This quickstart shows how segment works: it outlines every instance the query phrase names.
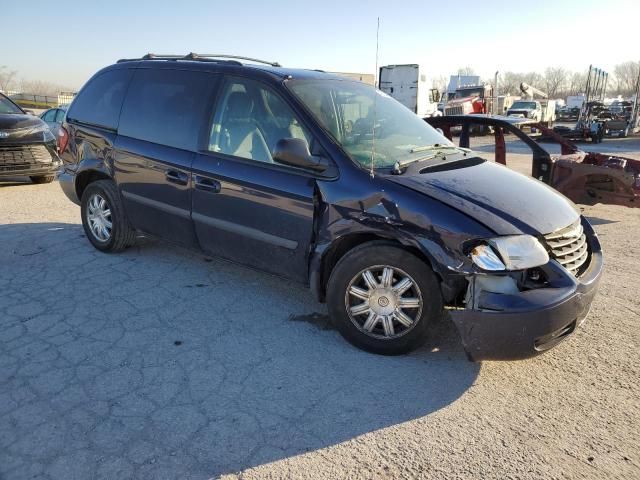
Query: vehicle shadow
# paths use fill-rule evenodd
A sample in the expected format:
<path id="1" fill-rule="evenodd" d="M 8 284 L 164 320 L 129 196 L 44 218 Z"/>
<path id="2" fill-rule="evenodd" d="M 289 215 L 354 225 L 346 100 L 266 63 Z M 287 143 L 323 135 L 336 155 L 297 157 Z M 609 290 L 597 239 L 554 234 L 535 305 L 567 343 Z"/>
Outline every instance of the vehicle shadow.
<path id="1" fill-rule="evenodd" d="M 24 185 L 28 185 L 33 183 L 29 177 L 9 177 L 5 178 L 0 178 L 0 188 L 5 187 Z"/>
<path id="2" fill-rule="evenodd" d="M 586 216 L 587 219 L 592 226 L 604 225 L 614 223 L 618 223 L 618 221 L 606 219 L 603 219 L 598 217 Z"/>
<path id="3" fill-rule="evenodd" d="M 43 223 L 0 225 L 0 281 L 5 293 L 0 299 L 0 382 L 9 396 L 29 383 L 35 393 L 9 409 L 0 407 L 0 465 L 7 465 L 28 451 L 32 463 L 52 466 L 67 458 L 65 474 L 88 472 L 87 478 L 109 459 L 136 478 L 209 478 L 335 445 L 374 431 L 426 416 L 458 400 L 473 385 L 481 366 L 467 361 L 454 326 L 446 318 L 434 325 L 427 346 L 407 356 L 385 357 L 366 353 L 347 344 L 331 326 L 324 306 L 315 302 L 307 289 L 278 278 L 149 240 L 118 255 L 101 253 L 92 248 L 78 224 Z M 44 470 L 53 479 L 57 472 Z"/>

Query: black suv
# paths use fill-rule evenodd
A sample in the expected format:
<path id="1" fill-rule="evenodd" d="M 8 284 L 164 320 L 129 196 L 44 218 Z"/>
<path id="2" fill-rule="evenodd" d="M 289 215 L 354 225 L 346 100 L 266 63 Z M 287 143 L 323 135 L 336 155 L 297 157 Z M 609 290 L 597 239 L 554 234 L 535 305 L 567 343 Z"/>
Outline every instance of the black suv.
<path id="1" fill-rule="evenodd" d="M 4 177 L 27 176 L 35 183 L 48 183 L 54 180 L 56 172 L 61 165 L 57 152 L 56 138 L 46 123 L 37 117 L 26 113 L 23 109 L 0 92 L 0 179 Z"/>
<path id="2" fill-rule="evenodd" d="M 521 359 L 551 348 L 574 331 L 587 314 L 602 270 L 601 248 L 592 228 L 571 202 L 548 186 L 458 147 L 395 100 L 366 84 L 318 71 L 290 69 L 246 58 L 192 55 L 182 56 L 153 56 L 121 61 L 96 73 L 75 98 L 63 123 L 61 147 L 64 170 L 58 178 L 66 195 L 81 206 L 82 222 L 88 238 L 97 249 L 107 252 L 122 250 L 133 243 L 138 231 L 310 285 L 320 301 L 326 301 L 335 326 L 353 344 L 376 353 L 399 355 L 423 344 L 429 324 L 449 309 L 471 359 Z"/>

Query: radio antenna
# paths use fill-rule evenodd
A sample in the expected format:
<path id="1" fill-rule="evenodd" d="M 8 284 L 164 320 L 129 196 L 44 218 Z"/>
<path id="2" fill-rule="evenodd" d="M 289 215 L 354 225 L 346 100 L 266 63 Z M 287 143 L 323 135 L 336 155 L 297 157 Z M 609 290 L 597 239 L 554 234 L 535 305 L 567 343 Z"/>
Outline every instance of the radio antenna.
<path id="1" fill-rule="evenodd" d="M 376 106 L 378 93 L 374 91 L 373 114 L 372 137 L 372 148 L 371 152 L 370 173 L 371 178 L 374 178 L 374 169 L 375 147 L 375 138 L 376 116 Z M 373 83 L 375 83 L 374 88 L 377 89 L 379 88 L 379 70 L 378 66 L 379 48 L 379 33 L 380 19 L 378 16 L 377 19 L 376 44 L 375 73 L 374 78 L 378 80 Z"/>

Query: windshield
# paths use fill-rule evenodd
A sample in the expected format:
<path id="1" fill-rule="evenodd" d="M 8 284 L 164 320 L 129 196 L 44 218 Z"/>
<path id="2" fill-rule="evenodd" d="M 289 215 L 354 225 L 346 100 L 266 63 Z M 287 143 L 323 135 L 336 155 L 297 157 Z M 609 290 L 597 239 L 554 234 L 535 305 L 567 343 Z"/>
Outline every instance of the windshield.
<path id="1" fill-rule="evenodd" d="M 458 89 L 455 93 L 454 99 L 455 98 L 464 98 L 474 96 L 483 96 L 484 92 L 484 87 L 479 87 L 481 88 L 462 89 Z"/>
<path id="2" fill-rule="evenodd" d="M 0 114 L 22 114 L 23 112 L 12 102 L 2 95 L 0 95 Z"/>
<path id="3" fill-rule="evenodd" d="M 395 163 L 421 159 L 433 156 L 432 147 L 454 147 L 451 142 L 407 108 L 381 91 L 363 83 L 337 80 L 291 80 L 286 84 L 310 111 L 318 122 L 324 126 L 352 159 L 367 168 L 371 166 L 372 158 L 372 150 L 376 150 L 373 160 L 374 167 L 392 167 Z"/>
<path id="4" fill-rule="evenodd" d="M 536 103 L 534 102 L 520 102 L 518 101 L 513 103 L 511 108 L 514 109 L 520 108 L 521 109 L 536 109 Z"/>

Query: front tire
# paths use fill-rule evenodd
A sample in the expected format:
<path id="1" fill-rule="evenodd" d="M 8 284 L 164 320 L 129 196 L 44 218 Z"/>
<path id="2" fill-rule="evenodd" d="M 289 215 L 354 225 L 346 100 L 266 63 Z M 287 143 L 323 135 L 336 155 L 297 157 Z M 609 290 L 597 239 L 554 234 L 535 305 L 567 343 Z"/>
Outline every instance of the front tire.
<path id="1" fill-rule="evenodd" d="M 118 252 L 135 243 L 135 232 L 131 227 L 126 217 L 120 196 L 115 184 L 109 180 L 98 180 L 88 185 L 82 194 L 81 205 L 82 222 L 86 236 L 96 249 L 105 252 Z"/>
<path id="2" fill-rule="evenodd" d="M 376 354 L 395 355 L 407 353 L 423 345 L 427 338 L 428 325 L 443 314 L 443 303 L 438 280 L 430 266 L 402 248 L 379 242 L 374 242 L 357 247 L 345 255 L 334 268 L 329 279 L 327 290 L 327 301 L 330 314 L 335 325 L 344 338 L 357 347 Z"/>

